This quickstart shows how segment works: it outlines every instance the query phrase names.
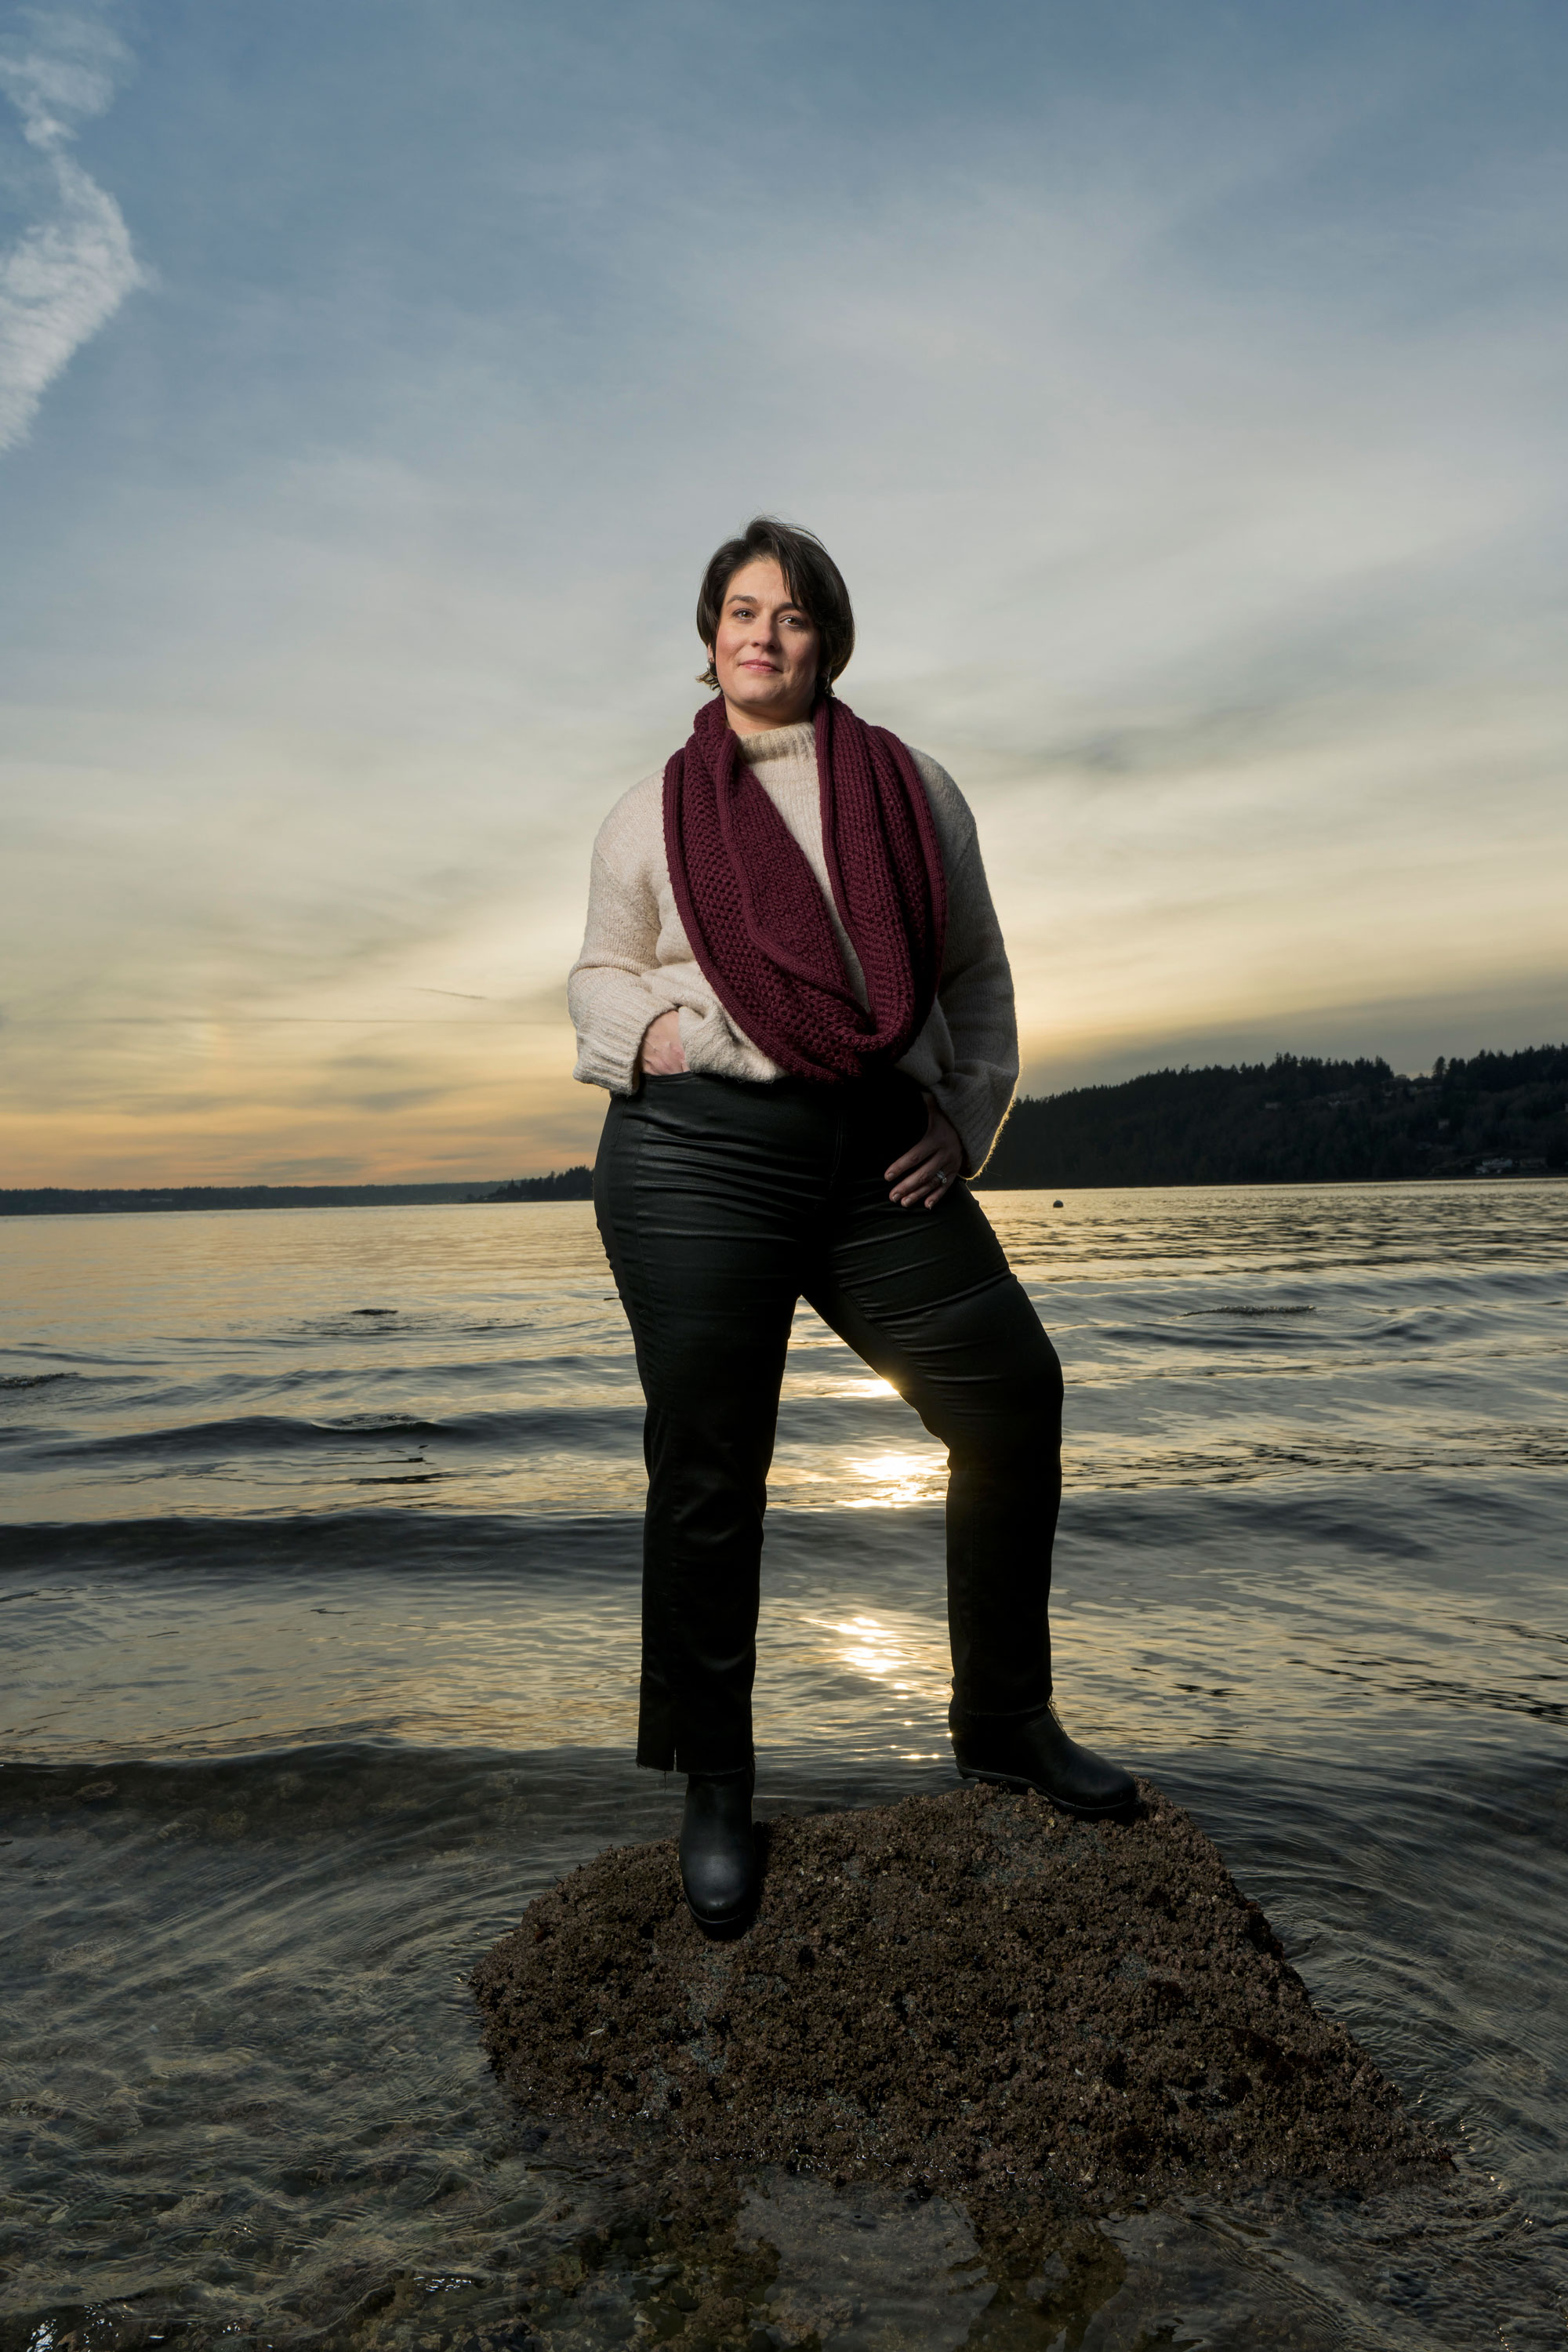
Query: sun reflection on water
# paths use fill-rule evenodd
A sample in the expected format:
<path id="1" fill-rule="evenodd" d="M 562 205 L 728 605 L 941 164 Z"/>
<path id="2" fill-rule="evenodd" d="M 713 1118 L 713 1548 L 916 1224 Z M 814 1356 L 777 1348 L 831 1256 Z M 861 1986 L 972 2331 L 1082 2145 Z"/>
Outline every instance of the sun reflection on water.
<path id="1" fill-rule="evenodd" d="M 846 1620 L 806 1618 L 804 1623 L 827 1637 L 823 1654 L 836 1664 L 879 1685 L 889 1699 L 922 1706 L 946 1702 L 951 1675 L 945 1645 L 924 1622 L 902 1625 L 864 1612 Z M 913 1718 L 906 1719 L 906 1727 L 915 1727 Z"/>
<path id="2" fill-rule="evenodd" d="M 863 1615 L 835 1626 L 831 1629 L 847 1639 L 847 1645 L 838 1652 L 842 1662 L 867 1675 L 881 1677 L 889 1676 L 898 1670 L 904 1654 L 896 1635 L 873 1617 Z"/>
<path id="3" fill-rule="evenodd" d="M 847 1508 L 887 1508 L 941 1502 L 945 1487 L 945 1463 L 940 1454 L 907 1451 L 849 1458 L 844 1466 L 850 1475 L 867 1483 L 871 1492 L 845 1496 Z"/>

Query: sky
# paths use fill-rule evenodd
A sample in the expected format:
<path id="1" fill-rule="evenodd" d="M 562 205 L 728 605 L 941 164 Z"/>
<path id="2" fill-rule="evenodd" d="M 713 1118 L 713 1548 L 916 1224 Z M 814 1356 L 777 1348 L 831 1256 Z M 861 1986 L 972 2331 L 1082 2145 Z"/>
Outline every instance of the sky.
<path id="1" fill-rule="evenodd" d="M 1557 0 L 805 0 L 763 12 L 695 0 L 189 0 L 54 6 L 8 12 L 0 38 L 0 1185 L 500 1178 L 591 1158 L 605 1097 L 573 1082 L 563 979 L 580 940 L 592 836 L 616 798 L 684 739 L 700 699 L 694 594 L 711 548 L 762 510 L 816 530 L 847 575 L 860 633 L 845 698 L 942 761 L 972 802 L 1015 968 L 1027 1092 L 1279 1052 L 1385 1055 L 1397 1067 L 1567 1036 L 1568 16 Z"/>

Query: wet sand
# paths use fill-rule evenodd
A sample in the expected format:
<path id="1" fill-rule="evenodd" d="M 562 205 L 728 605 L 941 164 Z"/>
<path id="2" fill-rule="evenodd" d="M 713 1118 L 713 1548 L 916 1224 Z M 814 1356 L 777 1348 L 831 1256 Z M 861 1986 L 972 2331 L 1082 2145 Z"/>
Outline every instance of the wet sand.
<path id="1" fill-rule="evenodd" d="M 1009 2235 L 1026 2217 L 1089 2218 L 1184 2192 L 1237 2194 L 1279 2180 L 1364 2191 L 1412 2172 L 1447 2169 L 1448 2153 L 1342 2025 L 1317 2013 L 1258 1906 L 1243 1897 L 1203 1832 L 1148 1782 L 1138 1819 L 1123 1825 L 1068 1823 L 1042 1800 L 977 1788 L 868 1811 L 775 1820 L 765 1827 L 765 1882 L 758 1921 L 732 1943 L 706 1940 L 684 1912 L 672 1843 L 608 1851 L 536 1900 L 473 1974 L 491 2062 L 521 2108 L 616 2149 L 673 2206 L 727 2203 L 759 2166 L 842 2184 L 879 2181 L 960 2200 L 984 2236 Z"/>

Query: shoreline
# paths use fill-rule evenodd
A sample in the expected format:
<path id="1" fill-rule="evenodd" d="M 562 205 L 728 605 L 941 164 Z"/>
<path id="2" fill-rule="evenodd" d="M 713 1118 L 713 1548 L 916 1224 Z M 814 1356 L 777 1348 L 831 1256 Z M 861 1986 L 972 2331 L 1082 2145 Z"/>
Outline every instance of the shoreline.
<path id="1" fill-rule="evenodd" d="M 263 1200 L 218 1199 L 201 1201 L 170 1199 L 169 1192 L 231 1189 L 171 1187 L 148 1196 L 133 1192 L 46 1187 L 0 1192 L 0 1219 L 36 1220 L 68 1215 L 223 1215 L 320 1209 L 494 1206 L 512 1208 L 587 1203 L 590 1193 L 508 1192 L 488 1179 L 459 1185 L 270 1188 L 236 1186 L 235 1192 L 272 1192 L 280 1196 Z M 1342 1192 L 1404 1187 L 1552 1185 L 1568 1181 L 1568 1169 L 1490 1173 L 1456 1172 L 1383 1177 L 1308 1178 L 1017 1184 L 966 1180 L 978 1193 L 1088 1194 L 1130 1192 Z M 505 1180 L 543 1185 L 551 1179 Z M 41 1194 L 58 1196 L 44 1205 L 34 1205 Z"/>

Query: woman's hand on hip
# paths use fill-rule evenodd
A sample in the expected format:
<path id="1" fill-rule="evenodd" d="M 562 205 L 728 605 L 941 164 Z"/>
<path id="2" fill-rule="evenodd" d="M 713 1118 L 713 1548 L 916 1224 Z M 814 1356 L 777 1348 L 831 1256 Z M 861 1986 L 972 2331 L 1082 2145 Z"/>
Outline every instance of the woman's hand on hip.
<path id="1" fill-rule="evenodd" d="M 963 1163 L 963 1148 L 955 1128 L 928 1097 L 928 1124 L 921 1139 L 884 1171 L 892 1187 L 890 1199 L 902 1208 L 935 1208 L 961 1174 Z"/>
<path id="2" fill-rule="evenodd" d="M 687 1064 L 681 1036 L 679 1013 L 673 1010 L 661 1013 L 652 1021 L 644 1034 L 639 1056 L 640 1069 L 645 1076 L 678 1075 L 686 1071 Z"/>

